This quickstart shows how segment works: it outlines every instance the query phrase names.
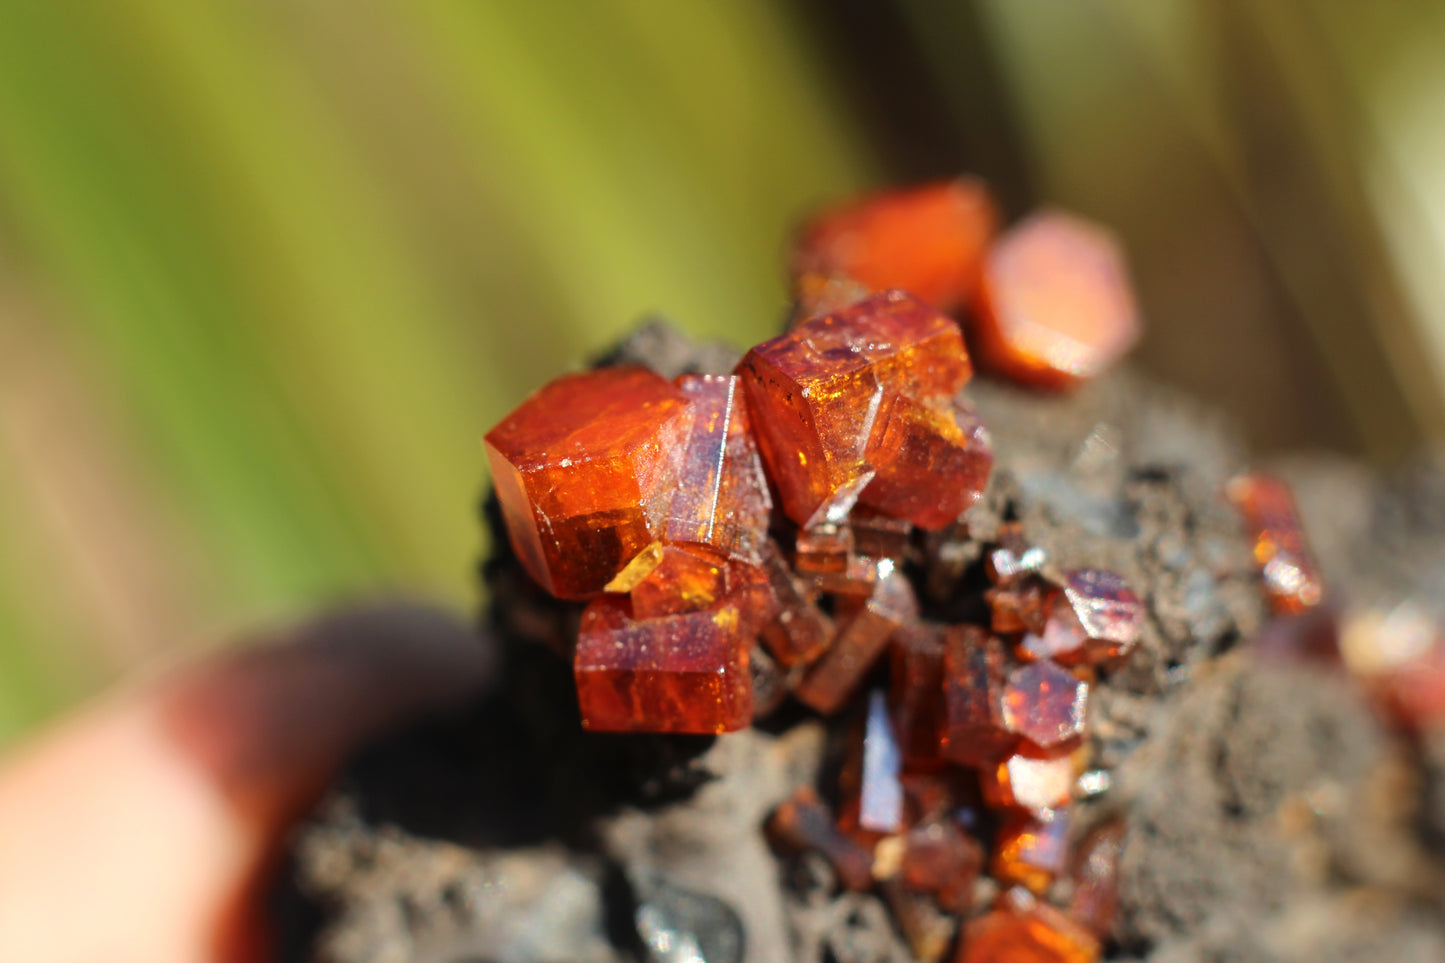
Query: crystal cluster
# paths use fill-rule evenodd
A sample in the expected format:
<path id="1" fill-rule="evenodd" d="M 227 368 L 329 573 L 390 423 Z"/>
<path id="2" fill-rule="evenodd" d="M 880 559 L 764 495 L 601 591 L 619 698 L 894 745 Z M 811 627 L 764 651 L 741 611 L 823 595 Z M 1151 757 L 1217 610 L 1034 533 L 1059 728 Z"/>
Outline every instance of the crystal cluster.
<path id="1" fill-rule="evenodd" d="M 1116 362 L 1137 337 L 1139 322 L 1116 243 L 1103 230 L 1061 213 L 1043 212 L 1000 234 L 995 206 L 981 181 L 962 179 L 867 198 L 817 217 L 799 236 L 792 264 L 799 312 L 789 330 L 750 349 L 730 376 L 684 374 L 672 381 L 639 367 L 609 367 L 559 378 L 532 395 L 486 436 L 486 450 L 509 539 L 530 578 L 553 595 L 585 604 L 571 655 L 583 725 L 594 731 L 720 733 L 744 728 L 789 697 L 818 714 L 859 723 L 836 786 L 801 788 L 768 822 L 779 846 L 822 854 L 844 887 L 883 894 L 919 958 L 936 961 L 956 945 L 956 960 L 1091 961 L 1111 924 L 1118 835 L 1091 842 L 1081 863 L 1069 846 L 1076 786 L 1089 761 L 1085 729 L 1093 680 L 1125 660 L 1142 635 L 1144 607 L 1118 574 L 1096 568 L 1058 568 L 1010 522 L 984 550 L 986 619 L 960 624 L 926 618 L 917 577 L 933 538 L 964 539 L 967 512 L 986 490 L 993 462 L 991 436 L 960 393 L 974 372 L 965 334 L 989 369 L 1042 388 L 1069 387 Z M 1073 875 L 1076 906 L 1068 913 L 1046 901 L 1055 881 Z M 994 906 L 974 906 L 976 882 L 988 873 L 1004 890 Z"/>

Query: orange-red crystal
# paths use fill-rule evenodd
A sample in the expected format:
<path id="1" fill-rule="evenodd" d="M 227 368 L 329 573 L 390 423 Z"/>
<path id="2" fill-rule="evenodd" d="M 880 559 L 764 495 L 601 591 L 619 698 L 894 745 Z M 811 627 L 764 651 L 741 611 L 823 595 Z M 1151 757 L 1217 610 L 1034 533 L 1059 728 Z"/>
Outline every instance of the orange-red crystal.
<path id="1" fill-rule="evenodd" d="M 1099 226 L 1059 211 L 1037 212 L 1005 233 L 990 250 L 984 264 L 974 326 L 975 341 L 981 363 L 1022 383 L 1051 388 L 1068 388 L 1095 376 L 1117 362 L 1133 345 L 1140 334 L 1140 321 L 1122 252 L 1112 234 Z"/>
<path id="2" fill-rule="evenodd" d="M 875 194 L 821 214 L 803 230 L 797 242 L 793 266 L 801 297 L 807 297 L 828 278 L 849 277 L 874 290 L 905 289 L 946 312 L 968 302 L 975 290 L 984 251 L 996 229 L 997 215 L 988 189 L 978 178 L 964 178 Z"/>
<path id="3" fill-rule="evenodd" d="M 1323 584 L 1308 547 L 1303 528 L 1292 493 L 1284 480 L 1264 474 L 1237 476 L 1227 486 L 1227 494 L 1242 517 L 1247 535 L 1253 540 L 1253 553 L 1272 607 L 1277 614 L 1297 614 L 1320 604 L 1323 598 Z"/>

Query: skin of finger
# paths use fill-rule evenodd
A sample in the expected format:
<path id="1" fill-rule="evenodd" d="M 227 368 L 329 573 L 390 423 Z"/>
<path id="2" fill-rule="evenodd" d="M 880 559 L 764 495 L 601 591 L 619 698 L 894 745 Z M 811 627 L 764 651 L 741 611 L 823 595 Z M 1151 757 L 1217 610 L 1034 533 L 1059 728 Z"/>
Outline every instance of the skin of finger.
<path id="1" fill-rule="evenodd" d="M 227 961 L 264 958 L 255 901 L 283 833 L 357 742 L 426 707 L 464 699 L 484 686 L 492 671 L 488 651 L 460 622 L 421 608 L 393 608 L 328 617 L 244 652 L 175 673 L 96 705 L 23 750 L 0 769 L 0 959 L 47 961 Z"/>

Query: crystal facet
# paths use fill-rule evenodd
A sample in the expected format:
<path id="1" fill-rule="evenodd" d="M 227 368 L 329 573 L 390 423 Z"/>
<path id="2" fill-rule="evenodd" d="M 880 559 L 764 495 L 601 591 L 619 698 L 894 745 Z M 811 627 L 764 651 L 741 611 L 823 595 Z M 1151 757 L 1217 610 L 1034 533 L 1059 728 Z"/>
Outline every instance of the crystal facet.
<path id="1" fill-rule="evenodd" d="M 1051 749 L 1079 738 L 1083 732 L 1089 687 L 1066 670 L 1049 661 L 1039 661 L 1016 668 L 1009 673 L 1003 703 L 1004 723 L 1009 730 L 1039 747 Z"/>
<path id="2" fill-rule="evenodd" d="M 901 394 L 886 401 L 875 425 L 868 453 L 876 474 L 859 496 L 859 504 L 909 521 L 926 530 L 938 530 L 950 524 L 981 497 L 993 465 L 991 438 L 973 411 L 956 398 L 945 404 L 926 404 Z"/>
<path id="3" fill-rule="evenodd" d="M 676 387 L 692 404 L 693 416 L 665 526 L 664 537 L 667 541 L 704 544 L 732 557 L 756 563 L 760 547 L 766 536 L 772 505 L 755 441 L 751 432 L 745 402 L 736 377 L 688 374 L 677 378 Z"/>
<path id="4" fill-rule="evenodd" d="M 1069 754 L 1051 754 L 1029 746 L 1021 746 L 1018 750 L 981 772 L 984 797 L 992 806 L 1018 808 L 1037 812 L 1062 807 L 1070 801 L 1075 779 L 1074 762 Z"/>
<path id="5" fill-rule="evenodd" d="M 663 378 L 641 368 L 618 367 L 565 376 L 540 389 L 486 435 L 486 451 L 510 539 L 527 572 L 554 595 L 581 600 L 595 595 L 640 551 L 657 539 L 677 477 L 682 446 L 691 426 L 691 407 L 685 395 Z"/>
<path id="6" fill-rule="evenodd" d="M 1046 211 L 1032 215 L 1002 235 L 986 257 L 974 330 L 981 359 L 994 370 L 1025 383 L 1050 388 L 1067 388 L 1098 374 L 1119 360 L 1139 338 L 1140 321 L 1122 253 L 1111 232 L 1066 213 Z"/>

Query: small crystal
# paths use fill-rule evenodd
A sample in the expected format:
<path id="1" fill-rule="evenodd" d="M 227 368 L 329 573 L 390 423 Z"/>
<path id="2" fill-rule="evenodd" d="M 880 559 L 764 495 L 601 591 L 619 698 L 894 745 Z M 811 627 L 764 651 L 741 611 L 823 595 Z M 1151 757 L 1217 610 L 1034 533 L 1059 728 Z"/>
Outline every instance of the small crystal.
<path id="1" fill-rule="evenodd" d="M 1040 577 L 1025 576 L 1011 584 L 995 586 L 985 590 L 984 595 L 990 609 L 992 627 L 994 632 L 1007 635 L 1024 632 L 1039 633 L 1044 632 L 1053 594 L 1049 587 Z"/>
<path id="2" fill-rule="evenodd" d="M 756 564 L 761 543 L 766 538 L 772 505 L 758 450 L 751 431 L 744 398 L 736 377 L 686 374 L 676 380 L 677 387 L 693 406 L 692 428 L 683 450 L 676 488 L 669 505 L 664 539 L 673 542 L 691 542 L 708 546 L 725 555 Z"/>
<path id="3" fill-rule="evenodd" d="M 890 646 L 890 698 L 905 759 L 931 762 L 937 758 L 940 746 L 943 703 L 944 646 L 938 626 L 921 622 L 902 626 L 893 634 Z"/>
<path id="4" fill-rule="evenodd" d="M 991 870 L 994 877 L 1004 883 L 1023 885 L 1038 896 L 1067 868 L 1069 817 L 1067 808 L 1042 810 L 1035 813 L 1014 813 L 1007 818 L 996 835 Z"/>
<path id="5" fill-rule="evenodd" d="M 873 886 L 873 858 L 868 850 L 837 829 L 832 814 L 810 786 L 800 788 L 772 814 L 767 825 L 769 836 L 785 848 L 795 851 L 816 851 L 822 853 L 830 862 L 844 887 L 862 892 Z"/>
<path id="6" fill-rule="evenodd" d="M 992 584 L 1008 586 L 1025 576 L 1038 574 L 1046 560 L 1046 555 L 1042 548 L 1028 545 L 1023 536 L 1022 526 L 1016 522 L 1007 522 L 1001 527 L 996 546 L 986 555 L 986 573 Z"/>
<path id="7" fill-rule="evenodd" d="M 887 833 L 898 832 L 903 820 L 903 788 L 900 781 L 902 756 L 887 709 L 886 698 L 882 691 L 870 692 L 863 753 L 863 764 L 859 824 L 865 830 Z"/>
<path id="8" fill-rule="evenodd" d="M 1079 738 L 1084 728 L 1089 686 L 1064 669 L 1051 662 L 1043 661 L 1028 664 L 1012 670 L 1008 676 L 1003 705 L 1003 715 L 1006 728 L 1037 746 L 1050 749 Z"/>
<path id="9" fill-rule="evenodd" d="M 1253 552 L 1264 581 L 1266 593 L 1276 614 L 1296 614 L 1320 604 L 1323 598 L 1323 584 L 1310 552 L 1292 493 L 1284 481 L 1263 473 L 1235 477 L 1227 487 L 1227 495 L 1242 516 L 1247 534 L 1253 541 Z"/>
<path id="10" fill-rule="evenodd" d="M 815 661 L 831 644 L 835 631 L 833 623 L 799 587 L 792 572 L 774 545 L 770 542 L 763 546 L 761 570 L 775 598 L 776 616 L 761 628 L 761 639 L 780 663 L 789 667 Z"/>
<path id="11" fill-rule="evenodd" d="M 878 582 L 874 592 L 860 609 L 841 625 L 831 647 L 813 664 L 795 691 L 795 697 L 823 714 L 835 713 L 852 694 L 882 652 L 889 638 L 898 627 L 915 619 L 919 612 L 910 583 L 903 574 L 896 572 Z"/>
<path id="12" fill-rule="evenodd" d="M 1019 739 L 1007 729 L 1004 705 L 1006 659 L 1002 644 L 983 629 L 973 626 L 953 626 L 944 630 L 944 723 L 941 753 L 951 761 L 971 766 L 987 766 L 1008 753 Z"/>
<path id="13" fill-rule="evenodd" d="M 905 848 L 901 866 L 901 880 L 912 889 L 937 895 L 942 905 L 951 912 L 964 913 L 971 907 L 974 883 L 983 865 L 983 850 L 975 839 L 950 820 L 938 820 L 921 824 L 909 830 L 904 836 Z"/>

